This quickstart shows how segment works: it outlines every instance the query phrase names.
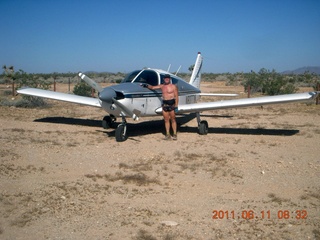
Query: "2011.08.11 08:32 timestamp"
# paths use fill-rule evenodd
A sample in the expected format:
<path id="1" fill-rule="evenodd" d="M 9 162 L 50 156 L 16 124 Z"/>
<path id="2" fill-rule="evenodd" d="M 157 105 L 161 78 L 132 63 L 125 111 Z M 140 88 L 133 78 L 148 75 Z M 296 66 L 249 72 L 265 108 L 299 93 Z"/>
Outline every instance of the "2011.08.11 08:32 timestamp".
<path id="1" fill-rule="evenodd" d="M 233 210 L 213 210 L 212 213 L 212 219 L 216 220 L 223 219 L 307 219 L 308 214 L 306 210 L 296 210 L 292 211 L 286 210 L 279 210 L 275 211 L 267 210 L 258 211 L 250 210 L 243 210 L 238 212 Z"/>

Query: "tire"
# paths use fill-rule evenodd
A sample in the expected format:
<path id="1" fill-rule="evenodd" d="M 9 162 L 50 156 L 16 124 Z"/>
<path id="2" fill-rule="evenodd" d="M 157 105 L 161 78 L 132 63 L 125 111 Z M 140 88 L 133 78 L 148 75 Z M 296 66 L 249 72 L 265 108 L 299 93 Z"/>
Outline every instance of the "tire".
<path id="1" fill-rule="evenodd" d="M 199 127 L 199 134 L 202 135 L 207 135 L 208 131 L 208 122 L 204 120 L 200 122 Z"/>
<path id="2" fill-rule="evenodd" d="M 111 117 L 109 116 L 105 116 L 102 121 L 102 127 L 105 129 L 109 129 L 112 125 L 113 121 Z"/>
<path id="3" fill-rule="evenodd" d="M 116 141 L 118 142 L 122 142 L 126 140 L 127 140 L 126 127 L 126 125 L 124 124 L 119 124 L 115 132 Z"/>

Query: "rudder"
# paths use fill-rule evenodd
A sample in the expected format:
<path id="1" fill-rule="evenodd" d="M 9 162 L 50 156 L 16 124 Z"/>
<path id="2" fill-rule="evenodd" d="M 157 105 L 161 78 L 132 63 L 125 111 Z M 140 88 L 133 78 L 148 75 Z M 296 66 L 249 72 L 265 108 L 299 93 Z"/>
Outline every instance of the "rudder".
<path id="1" fill-rule="evenodd" d="M 190 78 L 189 84 L 190 84 L 199 89 L 200 88 L 201 78 L 201 73 L 202 63 L 203 59 L 200 52 L 198 52 L 197 58 L 193 69 L 192 74 Z"/>

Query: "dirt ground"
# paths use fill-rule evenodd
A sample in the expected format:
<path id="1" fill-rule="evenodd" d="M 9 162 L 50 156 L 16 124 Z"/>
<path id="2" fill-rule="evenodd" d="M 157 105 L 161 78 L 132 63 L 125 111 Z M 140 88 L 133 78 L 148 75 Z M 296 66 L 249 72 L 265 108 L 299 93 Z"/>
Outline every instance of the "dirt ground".
<path id="1" fill-rule="evenodd" d="M 185 117 L 179 117 L 178 141 L 162 141 L 164 128 L 162 118 L 141 118 L 139 122 L 128 121 L 128 141 L 119 143 L 114 140 L 115 130 L 101 128 L 101 120 L 105 114 L 101 109 L 49 100 L 51 107 L 42 109 L 25 109 L 0 106 L 0 239 L 167 239 L 320 239 L 320 105 L 300 103 L 204 112 L 202 118 L 209 122 L 209 135 L 197 135 L 197 120 Z M 243 88 L 227 87 L 220 83 L 203 83 L 204 92 L 241 92 Z M 64 92 L 67 86 L 59 85 L 57 89 Z"/>

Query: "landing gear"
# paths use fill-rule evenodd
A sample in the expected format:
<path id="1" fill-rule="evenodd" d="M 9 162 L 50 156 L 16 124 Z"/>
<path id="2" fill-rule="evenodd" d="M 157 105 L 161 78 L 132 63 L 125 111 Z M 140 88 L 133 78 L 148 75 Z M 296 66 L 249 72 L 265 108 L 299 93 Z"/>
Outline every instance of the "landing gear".
<path id="1" fill-rule="evenodd" d="M 200 113 L 197 113 L 197 114 L 198 130 L 200 135 L 207 135 L 208 131 L 208 122 L 206 120 L 202 120 L 202 122 L 200 118 Z"/>
<path id="2" fill-rule="evenodd" d="M 126 141 L 128 137 L 127 136 L 127 131 L 126 133 L 127 127 L 126 121 L 125 117 L 122 117 L 122 123 L 118 125 L 118 127 L 116 129 L 115 134 L 116 140 L 117 142 L 121 142 Z"/>
<path id="3" fill-rule="evenodd" d="M 204 120 L 200 122 L 198 127 L 199 131 L 199 134 L 202 135 L 207 135 L 208 131 L 208 125 L 207 121 Z"/>
<path id="4" fill-rule="evenodd" d="M 105 129 L 111 128 L 113 124 L 116 120 L 116 118 L 112 115 L 108 116 L 105 116 L 102 121 L 102 127 Z"/>

